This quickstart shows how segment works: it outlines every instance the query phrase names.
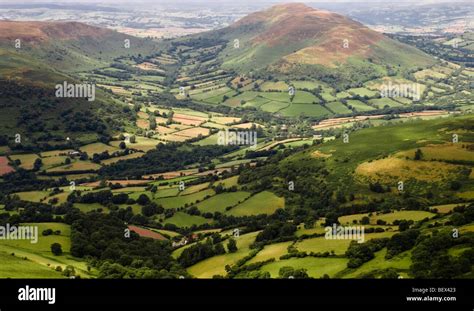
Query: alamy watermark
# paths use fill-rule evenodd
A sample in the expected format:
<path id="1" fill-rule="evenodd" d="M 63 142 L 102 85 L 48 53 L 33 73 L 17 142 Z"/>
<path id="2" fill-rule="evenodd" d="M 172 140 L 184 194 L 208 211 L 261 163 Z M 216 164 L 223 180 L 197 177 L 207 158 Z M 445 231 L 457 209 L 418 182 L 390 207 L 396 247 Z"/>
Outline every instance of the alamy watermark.
<path id="1" fill-rule="evenodd" d="M 18 293 L 18 300 L 23 302 L 24 301 L 31 301 L 35 302 L 42 301 L 46 302 L 51 305 L 56 303 L 56 288 L 34 288 L 27 285 L 23 288 L 19 288 Z"/>
<path id="2" fill-rule="evenodd" d="M 380 94 L 382 98 L 388 97 L 389 98 L 403 97 L 407 98 L 411 98 L 415 101 L 421 100 L 421 88 L 420 84 L 416 83 L 396 84 L 392 84 L 390 80 L 388 84 L 383 84 L 380 88 Z"/>
<path id="3" fill-rule="evenodd" d="M 325 239 L 334 240 L 355 240 L 359 243 L 363 243 L 365 240 L 365 230 L 364 226 L 338 226 L 337 224 L 333 224 L 333 227 L 329 226 L 325 227 Z"/>
<path id="4" fill-rule="evenodd" d="M 88 101 L 95 101 L 95 84 L 86 84 L 88 83 L 80 84 L 71 84 L 64 80 L 63 84 L 58 84 L 55 86 L 56 92 L 56 97 L 65 98 L 87 98 Z"/>
<path id="5" fill-rule="evenodd" d="M 13 226 L 7 223 L 5 226 L 0 226 L 0 240 L 30 240 L 31 244 L 36 244 L 38 241 L 38 226 Z"/>
<path id="6" fill-rule="evenodd" d="M 231 131 L 226 129 L 218 132 L 218 142 L 217 140 L 218 145 L 234 145 L 239 146 L 246 145 L 252 148 L 256 148 L 257 144 L 257 131 Z"/>

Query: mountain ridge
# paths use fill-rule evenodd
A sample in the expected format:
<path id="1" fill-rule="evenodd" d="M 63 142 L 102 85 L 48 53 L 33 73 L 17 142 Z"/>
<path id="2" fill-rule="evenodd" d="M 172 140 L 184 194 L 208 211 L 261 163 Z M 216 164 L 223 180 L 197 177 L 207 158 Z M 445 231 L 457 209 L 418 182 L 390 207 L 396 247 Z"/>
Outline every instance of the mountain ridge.
<path id="1" fill-rule="evenodd" d="M 83 23 L 70 21 L 66 22 L 10 21 L 0 21 L 0 49 L 4 49 L 10 52 L 28 56 L 33 59 L 40 60 L 55 68 L 65 72 L 89 70 L 99 67 L 106 67 L 118 57 L 144 54 L 149 55 L 158 51 L 157 44 L 150 40 L 131 36 L 112 30 L 89 25 Z M 15 46 L 19 38 L 20 47 Z"/>
<path id="2" fill-rule="evenodd" d="M 109 33 L 110 30 L 103 28 L 93 26 L 78 22 L 71 21 L 65 22 L 60 21 L 56 22 L 42 21 L 18 21 L 4 20 L 0 22 L 0 40 L 4 39 L 11 40 L 19 39 L 35 43 L 46 42 L 54 39 L 57 40 L 76 40 L 82 37 L 88 37 L 97 39 Z"/>

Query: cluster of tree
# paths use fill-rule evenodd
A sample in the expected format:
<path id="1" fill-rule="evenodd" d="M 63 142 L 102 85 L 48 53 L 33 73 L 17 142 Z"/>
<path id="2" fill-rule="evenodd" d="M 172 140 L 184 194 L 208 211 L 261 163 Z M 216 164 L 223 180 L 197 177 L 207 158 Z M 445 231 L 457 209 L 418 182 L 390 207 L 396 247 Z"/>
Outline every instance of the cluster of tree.
<path id="1" fill-rule="evenodd" d="M 461 226 L 469 223 L 474 222 L 474 203 L 469 204 L 471 205 L 465 206 L 458 206 L 453 209 L 453 213 L 450 217 L 448 224 L 451 224 L 455 226 Z"/>
<path id="2" fill-rule="evenodd" d="M 376 183 L 369 183 L 369 189 L 372 191 L 376 193 L 382 193 L 389 192 L 391 191 L 389 186 L 385 187 L 379 182 L 374 182 Z"/>
<path id="3" fill-rule="evenodd" d="M 197 226 L 197 224 L 187 228 L 180 228 L 168 223 L 163 226 L 164 229 L 179 232 L 184 235 L 191 233 L 198 230 L 203 230 L 217 228 L 226 229 L 230 229 L 238 227 L 246 227 L 240 231 L 240 234 L 262 230 L 269 224 L 276 222 L 290 221 L 292 217 L 289 211 L 285 209 L 278 209 L 273 215 L 267 215 L 263 214 L 254 216 L 248 216 L 238 217 L 225 215 L 219 212 L 215 212 L 212 217 L 215 221 L 211 224 L 208 223 Z"/>
<path id="4" fill-rule="evenodd" d="M 104 205 L 105 205 L 112 201 L 113 193 L 109 190 L 102 190 L 104 191 L 91 192 L 85 193 L 83 196 L 81 191 L 74 191 L 69 194 L 67 198 L 67 201 L 73 203 L 83 203 L 87 204 L 98 203 Z M 121 198 L 122 196 L 118 197 Z"/>
<path id="5" fill-rule="evenodd" d="M 374 258 L 374 253 L 382 249 L 387 245 L 388 239 L 384 238 L 385 239 L 372 239 L 368 241 L 363 243 L 359 243 L 356 241 L 352 241 L 348 249 L 345 254 L 349 258 L 349 262 L 347 264 L 347 268 L 356 268 L 360 266 L 364 263 Z"/>
<path id="6" fill-rule="evenodd" d="M 225 254 L 226 251 L 222 243 L 222 239 L 219 234 L 215 234 L 201 242 L 197 243 L 185 249 L 178 258 L 178 262 L 184 267 L 188 267 L 198 262 L 211 257 L 218 255 Z"/>
<path id="7" fill-rule="evenodd" d="M 260 157 L 268 157 L 276 154 L 279 151 L 272 149 L 270 149 L 268 150 L 255 151 L 249 150 L 251 151 L 246 151 L 245 156 L 246 159 L 254 159 Z"/>
<path id="8" fill-rule="evenodd" d="M 264 164 L 257 163 L 258 166 L 244 169 L 239 176 L 239 184 L 244 184 L 245 189 L 257 192 L 270 189 L 278 195 L 285 197 L 288 206 L 298 206 L 307 210 L 325 210 L 330 211 L 329 206 L 331 207 L 333 191 L 327 181 L 328 172 L 323 163 L 316 161 L 306 161 L 290 162 L 282 160 L 292 154 L 292 151 L 286 149 L 270 157 Z"/>
<path id="9" fill-rule="evenodd" d="M 43 230 L 42 233 L 43 236 L 56 235 L 60 235 L 61 233 L 61 231 L 59 230 L 54 230 L 54 231 L 51 229 L 45 229 L 47 230 Z"/>
<path id="10" fill-rule="evenodd" d="M 120 142 L 119 147 L 123 150 L 113 152 L 111 155 L 107 150 L 100 153 L 93 153 L 91 161 L 95 163 L 99 163 L 104 160 L 109 159 L 113 157 L 117 157 L 124 156 L 130 154 L 130 150 L 126 146 L 125 142 Z M 87 153 L 81 153 L 81 160 L 87 160 L 88 156 Z"/>
<path id="11" fill-rule="evenodd" d="M 298 228 L 293 223 L 285 222 L 274 222 L 265 227 L 263 231 L 258 234 L 255 241 L 258 243 L 279 242 L 280 241 L 290 240 L 294 238 L 294 234 Z"/>
<path id="12" fill-rule="evenodd" d="M 141 238 L 133 232 L 129 232 L 125 223 L 113 214 L 106 214 L 93 212 L 88 214 L 76 213 L 67 218 L 71 225 L 71 254 L 79 258 L 89 257 L 94 259 L 94 265 L 100 270 L 100 277 L 106 278 L 113 277 L 148 277 L 175 277 L 188 275 L 171 256 L 171 247 L 170 242 Z"/>
<path id="13" fill-rule="evenodd" d="M 156 149 L 149 151 L 142 157 L 134 159 L 123 160 L 107 166 L 103 167 L 98 171 L 100 175 L 106 177 L 129 177 L 127 178 L 137 177 L 141 178 L 142 175 L 182 169 L 189 165 L 197 163 L 211 163 L 212 159 L 235 150 L 237 146 L 194 146 L 178 144 L 159 144 Z"/>
<path id="14" fill-rule="evenodd" d="M 28 171 L 20 168 L 16 171 L 3 176 L 2 175 L 3 179 L 0 183 L 0 193 L 7 194 L 14 192 L 28 191 L 45 189 L 49 188 L 65 186 L 68 185 L 68 181 L 64 177 L 57 180 L 48 180 L 38 179 L 34 172 Z"/>
<path id="15" fill-rule="evenodd" d="M 284 279 L 306 279 L 310 278 L 307 272 L 307 269 L 301 268 L 296 269 L 292 267 L 288 266 L 285 266 L 279 269 L 279 278 Z"/>
<path id="16" fill-rule="evenodd" d="M 276 261 L 272 258 L 267 260 L 259 262 L 253 263 L 242 264 L 242 265 L 237 264 L 232 266 L 228 265 L 226 266 L 227 278 L 242 279 L 269 279 L 272 277 L 268 271 L 261 271 L 260 268 L 266 264 Z M 243 263 L 245 263 L 249 260 L 247 260 Z"/>
<path id="17" fill-rule="evenodd" d="M 474 235 L 471 231 L 458 237 L 453 237 L 451 230 L 445 230 L 440 232 L 434 232 L 432 236 L 425 235 L 421 237 L 419 241 L 412 251 L 412 264 L 410 268 L 411 274 L 416 278 L 424 278 L 428 279 L 439 278 L 444 279 L 457 278 L 467 273 L 470 273 L 474 264 Z M 448 253 L 448 250 L 457 245 L 465 245 L 467 249 L 457 256 L 453 256 Z"/>
<path id="18" fill-rule="evenodd" d="M 7 143 L 14 150 L 32 150 L 31 148 L 43 150 L 62 148 L 68 147 L 64 136 L 55 133 L 64 131 L 104 133 L 111 128 L 116 129 L 122 125 L 122 120 L 128 118 L 128 115 L 120 114 L 122 105 L 112 102 L 106 102 L 99 98 L 93 102 L 78 98 L 57 98 L 54 93 L 54 89 L 20 85 L 14 82 L 0 81 L 0 87 L 2 91 L 2 107 L 12 106 L 20 112 L 12 118 L 16 121 L 17 133 L 28 134 L 28 142 L 24 138 L 20 144 L 13 139 Z M 102 112 L 100 118 L 96 112 L 100 105 Z"/>
<path id="19" fill-rule="evenodd" d="M 4 224 L 8 223 L 13 224 L 25 223 L 42 222 L 54 222 L 59 220 L 58 217 L 54 217 L 55 208 L 47 204 L 32 202 L 18 201 L 10 201 L 8 205 L 5 205 L 6 213 L 0 214 L 0 223 Z M 19 213 L 13 213 L 11 214 L 7 211 L 16 211 Z"/>
<path id="20" fill-rule="evenodd" d="M 66 125 L 66 130 L 73 132 L 94 132 L 100 134 L 106 133 L 107 129 L 107 125 L 98 116 L 88 110 L 83 112 L 79 111 L 75 112 L 70 115 L 64 116 L 62 118 Z"/>
<path id="21" fill-rule="evenodd" d="M 386 258 L 391 258 L 396 255 L 407 250 L 411 249 L 416 243 L 418 236 L 420 235 L 420 231 L 417 229 L 410 229 L 396 234 L 391 237 L 387 244 L 387 253 Z"/>
<path id="22" fill-rule="evenodd" d="M 142 75 L 149 76 L 149 75 L 156 76 L 164 76 L 164 74 L 159 71 L 153 70 L 144 70 L 137 67 L 133 67 L 122 63 L 115 62 L 110 65 L 110 67 L 111 67 L 123 70 L 130 74 Z M 101 74 L 112 76 L 109 74 L 114 72 L 115 71 L 101 71 L 100 75 Z M 121 75 L 116 77 L 114 78 L 121 78 L 125 75 Z M 147 59 L 147 61 L 151 62 L 155 64 L 156 63 L 151 60 Z M 141 62 L 141 59 L 136 61 Z"/>
<path id="23" fill-rule="evenodd" d="M 220 35 L 214 35 L 210 33 L 195 38 L 193 37 L 189 37 L 175 42 L 171 42 L 170 52 L 175 52 L 179 47 L 183 46 L 190 47 L 194 49 L 207 48 L 216 46 L 221 45 L 225 45 L 227 41 L 223 40 Z"/>
<path id="24" fill-rule="evenodd" d="M 93 73 L 103 75 L 121 80 L 129 80 L 133 77 L 132 76 L 129 72 L 118 71 L 106 70 L 102 70 L 97 69 L 93 70 Z"/>
<path id="25" fill-rule="evenodd" d="M 120 205 L 127 204 L 131 205 L 136 203 L 142 206 L 142 214 L 147 217 L 150 217 L 156 214 L 160 214 L 164 212 L 163 207 L 151 201 L 149 197 L 145 194 L 141 194 L 136 200 L 129 198 L 128 194 L 124 193 L 120 193 L 115 195 L 109 190 L 101 190 L 103 191 L 89 192 L 84 194 L 80 191 L 74 191 L 68 196 L 67 201 L 71 203 L 82 203 L 89 204 L 98 203 L 102 205 L 107 206 L 114 211 L 118 208 L 111 205 Z M 130 221 L 132 218 L 128 218 L 124 217 L 119 217 L 124 220 Z M 141 220 L 137 218 L 143 225 L 143 221 L 148 222 L 145 220 Z"/>

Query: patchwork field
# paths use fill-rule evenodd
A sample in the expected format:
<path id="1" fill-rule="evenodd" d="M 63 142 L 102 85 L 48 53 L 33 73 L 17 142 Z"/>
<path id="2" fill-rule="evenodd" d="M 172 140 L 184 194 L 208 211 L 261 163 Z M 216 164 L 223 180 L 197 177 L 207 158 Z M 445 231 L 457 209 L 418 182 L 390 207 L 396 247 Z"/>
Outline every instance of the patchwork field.
<path id="1" fill-rule="evenodd" d="M 259 271 L 269 272 L 272 278 L 278 278 L 280 269 L 284 267 L 292 267 L 295 269 L 305 269 L 308 271 L 308 275 L 313 278 L 320 278 L 327 274 L 330 277 L 334 277 L 335 275 L 346 267 L 348 260 L 344 258 L 321 258 L 308 257 L 304 258 L 293 258 L 279 261 L 268 264 L 263 266 Z"/>
<path id="2" fill-rule="evenodd" d="M 353 224 L 354 220 L 360 223 L 360 220 L 364 217 L 369 217 L 371 224 L 376 224 L 377 220 L 382 220 L 392 225 L 395 220 L 410 220 L 417 221 L 421 220 L 425 218 L 431 218 L 435 216 L 435 214 L 429 212 L 421 211 L 396 211 L 386 214 L 371 214 L 373 215 L 365 214 L 358 214 L 347 216 L 341 216 L 338 221 L 342 224 Z"/>
<path id="3" fill-rule="evenodd" d="M 1 43 L 12 30 L 0 32 L 0 75 L 1 93 L 6 95 L 0 116 L 0 223 L 21 223 L 39 226 L 38 244 L 23 240 L 0 240 L 0 278 L 64 278 L 63 270 L 70 265 L 81 278 L 212 278 L 281 277 L 280 270 L 292 268 L 311 278 L 472 278 L 474 176 L 473 91 L 471 57 L 450 48 L 455 37 L 462 37 L 463 48 L 470 48 L 468 34 L 454 35 L 429 28 L 437 36 L 402 36 L 397 33 L 414 29 L 382 28 L 376 32 L 358 22 L 299 4 L 288 4 L 246 17 L 227 27 L 226 15 L 191 12 L 154 22 L 143 16 L 126 20 L 130 27 L 114 26 L 109 34 L 113 40 L 101 40 L 103 29 L 78 38 L 61 38 L 70 30 L 44 31 L 37 27 L 24 38 L 36 44 L 21 52 Z M 97 102 L 48 96 L 57 79 L 92 82 L 97 86 Z M 364 226 L 364 241 L 354 242 L 355 237 L 325 237 L 327 225 Z M 221 131 L 257 134 L 255 144 L 231 145 L 218 140 Z M 200 34 L 159 39 L 174 21 Z M 405 94 L 385 95 L 382 88 L 405 86 L 419 90 L 420 99 Z M 122 51 L 123 31 L 147 38 L 133 37 L 131 50 Z M 127 228 L 141 236 L 133 239 L 123 238 Z M 52 243 L 61 243 L 62 254 L 53 254 Z M 451 12 L 435 15 L 441 26 Z M 407 18 L 398 16 L 384 21 L 393 24 Z M 459 230 L 461 239 L 451 239 L 453 227 Z M 146 23 L 153 23 L 151 31 L 137 29 Z M 341 41 L 348 38 L 351 48 L 341 48 Z M 24 136 L 21 145 L 15 141 L 17 132 Z M 74 25 L 74 33 L 89 25 Z M 46 38 L 34 40 L 39 33 Z M 374 12 L 374 22 L 381 18 Z"/>
<path id="4" fill-rule="evenodd" d="M 264 214 L 272 214 L 278 209 L 284 207 L 284 199 L 277 196 L 270 192 L 264 191 L 253 196 L 229 210 L 228 215 L 237 216 L 255 215 Z"/>

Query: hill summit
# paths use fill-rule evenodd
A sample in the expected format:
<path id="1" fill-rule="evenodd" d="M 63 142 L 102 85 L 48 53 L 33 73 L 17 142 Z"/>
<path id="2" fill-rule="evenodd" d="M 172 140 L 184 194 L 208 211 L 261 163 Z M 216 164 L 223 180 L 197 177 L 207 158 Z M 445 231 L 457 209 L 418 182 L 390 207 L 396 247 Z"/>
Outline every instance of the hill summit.
<path id="1" fill-rule="evenodd" d="M 289 73 L 303 69 L 297 67 L 318 65 L 328 68 L 335 68 L 345 64 L 360 66 L 363 62 L 368 62 L 376 67 L 410 67 L 413 63 L 422 66 L 432 62 L 432 58 L 426 54 L 414 48 L 393 40 L 388 37 L 342 15 L 327 11 L 315 9 L 300 3 L 293 3 L 274 6 L 266 10 L 250 14 L 217 33 L 230 41 L 238 41 L 238 49 L 233 46 L 224 51 L 223 64 L 228 67 L 251 70 L 264 68 L 274 72 Z M 377 72 L 382 68 L 374 68 Z"/>

